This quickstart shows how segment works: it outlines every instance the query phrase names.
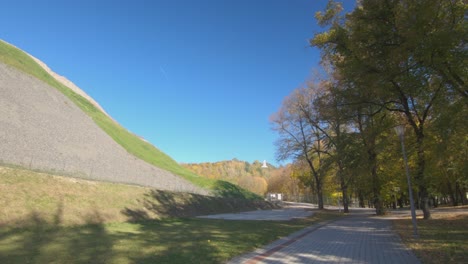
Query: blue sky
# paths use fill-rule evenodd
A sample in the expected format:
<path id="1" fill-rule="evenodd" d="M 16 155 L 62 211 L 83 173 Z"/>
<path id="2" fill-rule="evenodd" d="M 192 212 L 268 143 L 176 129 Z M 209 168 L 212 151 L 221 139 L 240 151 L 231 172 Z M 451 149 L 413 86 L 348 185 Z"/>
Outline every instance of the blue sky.
<path id="1" fill-rule="evenodd" d="M 314 20 L 315 11 L 324 10 L 327 0 L 258 0 L 140 1 L 28 1 L 16 0 L 3 3 L 0 12 L 0 38 L 15 45 L 42 60 L 54 71 L 67 77 L 99 102 L 110 115 L 129 130 L 143 137 L 180 162 L 211 162 L 235 158 L 246 161 L 263 160 L 276 164 L 274 142 L 278 136 L 270 129 L 269 117 L 280 108 L 283 98 L 310 78 L 320 59 L 319 51 L 308 46 L 308 39 L 321 30 Z M 355 1 L 346 1 L 349 6 Z"/>

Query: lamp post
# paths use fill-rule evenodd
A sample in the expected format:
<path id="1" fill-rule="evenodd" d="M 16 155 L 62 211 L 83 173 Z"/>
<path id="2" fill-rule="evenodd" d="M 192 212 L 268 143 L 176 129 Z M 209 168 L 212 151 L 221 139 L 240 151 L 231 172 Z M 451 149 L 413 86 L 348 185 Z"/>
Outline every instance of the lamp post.
<path id="1" fill-rule="evenodd" d="M 416 220 L 416 216 L 414 202 L 412 188 L 407 159 L 405 148 L 404 139 L 404 125 L 399 125 L 395 127 L 395 130 L 400 139 L 402 150 L 405 166 L 406 175 L 407 179 L 409 193 L 410 203 L 411 212 L 413 228 L 413 236 L 418 239 L 418 233 Z"/>

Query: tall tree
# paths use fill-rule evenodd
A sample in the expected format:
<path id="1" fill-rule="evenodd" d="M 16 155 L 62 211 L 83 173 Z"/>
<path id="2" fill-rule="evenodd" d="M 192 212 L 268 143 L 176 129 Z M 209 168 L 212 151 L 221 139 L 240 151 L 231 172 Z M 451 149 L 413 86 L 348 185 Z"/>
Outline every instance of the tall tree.
<path id="1" fill-rule="evenodd" d="M 428 136 L 430 140 L 428 146 L 429 151 L 428 156 L 429 174 L 432 187 L 438 196 L 442 195 L 451 197 L 451 202 L 457 206 L 460 202 L 464 204 L 468 202 L 465 194 L 468 188 L 468 137 L 466 131 L 468 131 L 468 124 L 466 121 L 468 118 L 468 108 L 461 100 L 453 102 L 447 100 L 435 105 L 435 109 L 443 108 L 435 118 L 433 123 L 427 132 Z M 440 178 L 435 176 L 440 174 Z M 437 204 L 436 199 L 433 204 Z"/>
<path id="2" fill-rule="evenodd" d="M 331 160 L 335 165 L 336 177 L 339 182 L 342 194 L 344 211 L 346 214 L 349 210 L 349 201 L 348 188 L 351 173 L 347 169 L 347 162 L 353 154 L 348 152 L 348 147 L 349 131 L 348 123 L 350 116 L 346 113 L 347 109 L 342 101 L 343 97 L 339 95 L 343 85 L 337 77 L 330 75 L 327 81 L 323 81 L 318 84 L 311 85 L 310 89 L 315 89 L 318 95 L 312 103 L 317 110 L 317 114 L 312 117 L 305 113 L 310 124 L 322 132 L 326 149 L 324 153 L 328 155 Z"/>
<path id="3" fill-rule="evenodd" d="M 271 122 L 273 129 L 278 132 L 280 137 L 276 143 L 277 147 L 277 156 L 279 160 L 293 159 L 296 160 L 304 160 L 309 166 L 311 178 L 313 177 L 314 189 L 317 196 L 318 206 L 319 210 L 324 208 L 323 197 L 323 179 L 325 175 L 324 170 L 324 159 L 325 147 L 323 142 L 324 136 L 321 129 L 319 129 L 310 122 L 316 114 L 316 112 L 312 104 L 316 95 L 312 89 L 295 89 L 292 94 L 285 99 L 281 108 L 278 112 L 271 117 Z"/>
<path id="4" fill-rule="evenodd" d="M 466 98 L 466 65 L 463 61 L 467 53 L 465 48 L 466 26 L 464 15 L 467 7 L 463 1 L 449 0 L 444 1 L 434 0 L 389 0 L 385 1 L 361 0 L 354 11 L 345 17 L 340 17 L 341 5 L 331 0 L 326 11 L 317 15 L 320 24 L 331 26 L 327 32 L 316 35 L 311 43 L 322 49 L 324 57 L 331 61 L 336 70 L 353 85 L 355 89 L 373 89 L 376 97 L 366 103 L 382 106 L 390 111 L 402 114 L 415 135 L 417 152 L 417 166 L 415 178 L 425 219 L 430 218 L 430 213 L 428 205 L 429 195 L 426 175 L 425 138 L 425 130 L 434 115 L 433 108 L 435 102 L 454 93 Z M 451 36 L 446 43 L 445 38 L 449 35 Z"/>

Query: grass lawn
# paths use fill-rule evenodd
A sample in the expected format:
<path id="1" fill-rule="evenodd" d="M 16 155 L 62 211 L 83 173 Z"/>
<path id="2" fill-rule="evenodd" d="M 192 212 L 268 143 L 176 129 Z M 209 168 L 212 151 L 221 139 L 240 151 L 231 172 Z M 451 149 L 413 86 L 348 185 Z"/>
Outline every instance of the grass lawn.
<path id="1" fill-rule="evenodd" d="M 194 212 L 200 214 L 209 214 L 218 212 L 249 209 L 251 205 L 242 203 L 248 200 L 214 197 L 208 197 L 191 194 L 164 192 L 142 187 L 119 184 L 89 181 L 41 173 L 23 169 L 0 166 L 0 263 L 181 263 L 221 263 L 235 256 L 251 250 L 278 238 L 317 222 L 337 217 L 336 213 L 319 213 L 311 218 L 287 222 L 247 221 L 226 221 L 220 220 L 167 217 L 190 215 Z"/>
<path id="2" fill-rule="evenodd" d="M 99 222 L 104 223 L 149 220 L 170 217 L 187 217 L 195 215 L 200 215 L 272 208 L 268 204 L 262 201 L 230 198 L 205 196 L 187 193 L 180 193 L 156 190 L 149 188 L 130 185 L 85 180 L 48 174 L 24 169 L 0 166 L 0 226 L 21 226 L 33 216 L 47 222 L 55 221 L 59 218 L 62 225 L 80 225 L 93 222 L 97 212 L 99 212 Z"/>
<path id="3" fill-rule="evenodd" d="M 428 220 L 418 219 L 417 223 L 420 238 L 415 240 L 412 236 L 413 232 L 411 219 L 406 219 L 394 220 L 394 228 L 402 238 L 404 243 L 414 252 L 423 263 L 467 263 L 468 259 L 468 208 L 444 212 L 444 209 L 432 213 L 432 219 Z"/>
<path id="4" fill-rule="evenodd" d="M 134 223 L 113 223 L 107 224 L 97 223 L 78 226 L 61 226 L 56 222 L 44 222 L 41 218 L 30 217 L 28 227 L 16 228 L 0 228 L 0 263 L 174 263 L 222 263 L 240 254 L 250 251 L 267 243 L 310 225 L 318 222 L 335 218 L 338 214 L 325 212 L 316 214 L 310 218 L 285 222 L 261 221 L 235 221 L 183 218 L 152 221 L 145 221 Z"/>

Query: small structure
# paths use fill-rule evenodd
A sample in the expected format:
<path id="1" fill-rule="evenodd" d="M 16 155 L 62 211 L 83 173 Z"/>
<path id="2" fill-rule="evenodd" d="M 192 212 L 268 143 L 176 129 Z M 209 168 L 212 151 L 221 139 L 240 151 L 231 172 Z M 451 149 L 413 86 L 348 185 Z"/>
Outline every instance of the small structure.
<path id="1" fill-rule="evenodd" d="M 268 193 L 266 199 L 271 202 L 276 201 L 283 201 L 283 197 L 282 193 Z"/>
<path id="2" fill-rule="evenodd" d="M 265 159 L 263 162 L 263 166 L 262 164 L 261 168 L 268 168 L 266 161 Z"/>

